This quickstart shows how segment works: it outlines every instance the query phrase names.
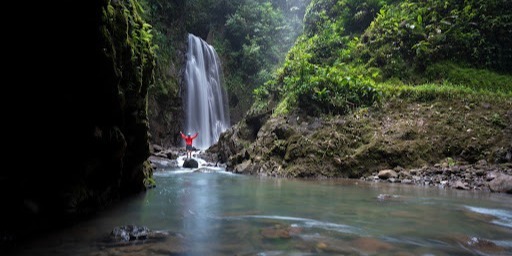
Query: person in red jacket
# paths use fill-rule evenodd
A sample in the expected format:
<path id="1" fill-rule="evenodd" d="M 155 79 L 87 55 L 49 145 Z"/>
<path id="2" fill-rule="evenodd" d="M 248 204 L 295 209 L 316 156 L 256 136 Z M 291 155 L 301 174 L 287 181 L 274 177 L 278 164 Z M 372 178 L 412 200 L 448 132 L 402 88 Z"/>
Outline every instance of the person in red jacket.
<path id="1" fill-rule="evenodd" d="M 197 138 L 198 134 L 198 132 L 193 136 L 192 137 L 190 131 L 187 135 L 183 134 L 184 133 L 180 131 L 181 137 L 185 140 L 186 144 L 187 158 L 191 158 L 192 156 L 192 152 L 194 149 L 192 145 L 194 139 Z"/>

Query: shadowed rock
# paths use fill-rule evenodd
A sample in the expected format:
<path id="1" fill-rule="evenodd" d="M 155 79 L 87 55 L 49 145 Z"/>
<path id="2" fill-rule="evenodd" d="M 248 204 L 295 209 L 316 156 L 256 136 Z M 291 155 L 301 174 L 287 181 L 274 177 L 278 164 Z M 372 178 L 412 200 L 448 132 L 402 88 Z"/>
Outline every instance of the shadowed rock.
<path id="1" fill-rule="evenodd" d="M 105 247 L 112 247 L 129 245 L 144 242 L 144 243 L 161 241 L 165 239 L 169 236 L 169 232 L 157 231 L 153 231 L 144 226 L 128 225 L 123 226 L 119 226 L 114 228 L 109 235 L 103 242 Z"/>
<path id="2" fill-rule="evenodd" d="M 198 168 L 199 164 L 198 163 L 195 159 L 189 158 L 190 159 L 185 159 L 184 164 L 183 162 L 183 167 L 186 168 Z"/>
<path id="3" fill-rule="evenodd" d="M 111 233 L 110 235 L 112 240 L 114 241 L 121 242 L 126 242 L 136 240 L 144 240 L 148 238 L 149 230 L 147 227 L 142 227 L 131 225 L 127 225 L 125 226 L 115 227 Z"/>

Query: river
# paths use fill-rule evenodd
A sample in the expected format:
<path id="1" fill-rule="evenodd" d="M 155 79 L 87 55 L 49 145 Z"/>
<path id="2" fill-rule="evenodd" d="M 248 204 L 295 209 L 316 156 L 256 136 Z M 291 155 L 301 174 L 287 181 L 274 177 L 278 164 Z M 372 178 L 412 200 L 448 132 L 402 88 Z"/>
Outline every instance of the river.
<path id="1" fill-rule="evenodd" d="M 14 255 L 235 255 L 255 255 L 262 256 L 295 255 L 512 255 L 512 195 L 394 184 L 374 183 L 341 179 L 311 180 L 281 179 L 239 175 L 227 172 L 220 168 L 203 168 L 201 172 L 180 168 L 165 168 L 153 173 L 158 186 L 141 194 L 123 201 L 98 214 L 95 218 L 47 235 L 29 243 Z M 107 243 L 106 238 L 115 227 L 129 224 L 143 226 L 166 237 L 156 241 L 138 241 L 126 245 Z"/>

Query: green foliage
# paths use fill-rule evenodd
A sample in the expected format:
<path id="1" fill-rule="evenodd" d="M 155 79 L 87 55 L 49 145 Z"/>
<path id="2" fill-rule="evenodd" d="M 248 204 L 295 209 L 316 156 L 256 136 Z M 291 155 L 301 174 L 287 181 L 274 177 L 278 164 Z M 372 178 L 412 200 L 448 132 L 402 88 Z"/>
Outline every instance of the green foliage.
<path id="1" fill-rule="evenodd" d="M 305 8 L 310 0 L 287 1 L 273 0 L 243 0 L 238 2 L 224 17 L 224 23 L 216 29 L 210 30 L 210 34 L 216 30 L 220 36 L 214 37 L 214 45 L 222 60 L 231 111 L 232 115 L 241 116 L 253 103 L 253 90 L 271 79 L 274 72 L 284 60 L 286 53 L 292 45 L 297 37 L 302 31 L 302 19 Z M 268 105 L 265 103 L 260 106 Z"/>
<path id="2" fill-rule="evenodd" d="M 268 87 L 265 86 L 261 86 L 253 90 L 253 94 L 257 102 L 261 102 L 268 98 L 270 95 L 269 90 L 268 92 Z"/>
<path id="3" fill-rule="evenodd" d="M 187 30 L 206 38 L 211 38 L 223 62 L 231 106 L 250 106 L 253 96 L 259 108 L 268 107 L 270 102 L 279 106 L 279 114 L 297 106 L 311 113 L 344 113 L 358 106 L 366 106 L 380 102 L 381 95 L 409 95 L 418 100 L 425 101 L 441 97 L 472 97 L 478 93 L 503 97 L 510 95 L 510 67 L 512 63 L 512 40 L 510 36 L 512 25 L 511 2 L 507 0 L 469 0 L 465 1 L 413 0 L 314 0 L 305 8 L 309 1 L 250 0 L 232 1 L 194 0 L 185 2 L 177 1 L 152 0 L 152 9 L 164 9 L 185 20 Z M 167 42 L 154 51 L 165 61 L 164 55 L 172 56 L 177 49 Z M 302 14 L 306 13 L 304 19 L 304 34 L 295 41 Z M 152 30 L 155 40 L 160 41 L 171 33 L 156 33 Z M 143 32 L 135 35 L 144 43 L 146 36 Z M 294 41 L 294 46 L 288 53 L 284 62 L 284 54 Z M 449 63 L 466 63 L 465 68 Z M 179 84 L 173 79 L 164 79 L 168 83 Z M 157 20 L 171 19 L 162 15 Z M 180 10 L 185 10 L 186 20 Z M 489 70 L 501 71 L 501 75 Z M 404 84 L 416 84 L 421 86 L 409 86 Z"/>
<path id="4" fill-rule="evenodd" d="M 491 118 L 491 123 L 501 128 L 505 128 L 507 126 L 506 123 L 498 113 L 494 113 Z"/>
<path id="5" fill-rule="evenodd" d="M 214 31 L 217 31 L 225 25 L 227 17 L 233 14 L 239 8 L 246 5 L 248 3 L 257 2 L 253 0 L 240 0 L 236 1 L 228 0 L 189 0 L 185 1 L 181 0 L 173 0 L 177 2 L 184 2 L 185 8 L 182 13 L 183 19 L 186 23 L 185 26 L 185 30 L 190 33 L 194 34 L 203 38 L 206 38 L 208 34 Z"/>
<path id="6" fill-rule="evenodd" d="M 156 186 L 156 182 L 153 177 L 145 177 L 143 181 L 144 186 L 147 188 L 151 188 Z"/>
<path id="7" fill-rule="evenodd" d="M 381 71 L 377 68 L 365 68 L 353 57 L 353 53 L 358 46 L 359 38 L 350 36 L 354 32 L 362 29 L 361 24 L 369 25 L 369 21 L 379 7 L 384 2 L 376 1 L 330 1 L 320 0 L 312 2 L 308 8 L 305 20 L 305 34 L 297 40 L 295 45 L 289 52 L 283 67 L 277 71 L 275 81 L 266 84 L 263 88 L 256 90 L 259 99 L 274 92 L 286 99 L 286 104 L 282 103 L 277 107 L 281 109 L 298 107 L 311 114 L 329 113 L 333 114 L 344 113 L 360 106 L 367 106 L 380 101 L 380 93 L 374 89 L 375 80 L 381 79 Z M 269 87 L 281 88 L 278 90 L 270 90 Z M 361 21 L 358 26 L 355 25 L 356 21 Z"/>
<path id="8" fill-rule="evenodd" d="M 385 77 L 399 77 L 406 80 L 411 78 L 411 74 L 420 72 L 433 63 L 444 60 L 448 60 L 465 62 L 477 68 L 488 68 L 503 72 L 510 72 L 509 68 L 512 64 L 512 38 L 504 34 L 510 34 L 512 25 L 512 16 L 509 11 L 512 7 L 512 2 L 505 0 L 486 1 L 482 0 L 454 1 L 440 1 L 436 0 L 418 1 L 409 0 L 396 4 L 384 5 L 373 22 L 363 35 L 362 45 L 359 49 L 358 56 L 370 65 L 379 67 L 384 71 Z"/>
<path id="9" fill-rule="evenodd" d="M 371 105 L 380 101 L 382 96 L 406 98 L 418 101 L 430 101 L 435 99 L 511 97 L 512 88 L 511 77 L 490 71 L 474 68 L 482 66 L 499 70 L 510 58 L 501 56 L 479 47 L 489 48 L 498 47 L 493 43 L 499 43 L 500 53 L 508 52 L 511 48 L 501 43 L 509 39 L 498 39 L 480 38 L 488 33 L 476 28 L 475 22 L 484 23 L 484 14 L 494 14 L 492 25 L 502 29 L 507 29 L 511 16 L 498 9 L 508 5 L 502 0 L 486 2 L 476 0 L 451 2 L 430 0 L 424 1 L 384 1 L 318 0 L 310 2 L 305 19 L 305 31 L 290 51 L 282 68 L 277 71 L 275 79 L 254 91 L 258 101 L 277 96 L 283 100 L 279 103 L 277 113 L 284 113 L 297 107 L 311 114 L 328 113 L 332 114 L 345 113 L 356 107 Z M 476 57 L 484 52 L 497 62 L 480 63 Z M 469 67 L 462 67 L 442 60 L 452 60 L 469 63 Z M 405 84 L 420 84 L 415 86 Z"/>
<path id="10" fill-rule="evenodd" d="M 308 7 L 306 15 L 304 19 L 305 33 L 308 37 L 322 32 L 328 22 L 336 22 L 341 26 L 349 33 L 360 33 L 366 29 L 383 5 L 391 1 L 377 0 L 366 0 L 362 1 L 358 0 L 342 0 L 338 1 L 328 0 L 317 0 L 312 2 Z"/>
<path id="11" fill-rule="evenodd" d="M 437 63 L 427 68 L 425 75 L 431 81 L 446 81 L 456 85 L 464 85 L 464 86 L 472 89 L 477 92 L 486 91 L 512 95 L 512 75 L 505 75 L 487 70 L 471 68 L 457 65 L 451 62 L 440 62 L 442 63 Z"/>
<path id="12" fill-rule="evenodd" d="M 309 62 L 316 64 L 329 65 L 333 65 L 340 56 L 341 52 L 340 52 L 345 46 L 348 42 L 349 38 L 345 36 L 341 36 L 344 32 L 343 27 L 341 27 L 339 23 L 333 23 L 327 22 L 326 28 L 320 33 L 310 38 L 308 42 L 309 46 L 308 50 L 312 55 Z"/>
<path id="13" fill-rule="evenodd" d="M 289 113 L 294 107 L 296 104 L 296 99 L 294 96 L 296 95 L 292 95 L 290 94 L 281 101 L 279 103 L 275 109 L 274 113 L 273 114 L 274 116 L 281 115 L 285 115 Z"/>
<path id="14" fill-rule="evenodd" d="M 372 80 L 364 78 L 362 75 L 352 75 L 352 71 L 349 66 L 342 65 L 338 65 L 333 67 L 317 67 L 312 74 L 307 75 L 302 85 L 308 85 L 295 88 L 294 93 L 298 94 L 299 107 L 313 114 L 324 113 L 337 114 L 346 113 L 351 109 L 361 106 L 371 105 L 379 99 L 378 92 L 374 89 Z"/>
<path id="15" fill-rule="evenodd" d="M 176 53 L 184 45 L 182 36 L 186 34 L 184 26 L 180 26 L 185 8 L 185 2 L 180 0 L 144 0 L 145 5 L 144 7 L 145 11 L 144 15 L 148 21 L 152 24 L 153 43 L 158 46 L 155 50 L 156 59 L 155 74 L 155 82 L 150 88 L 150 93 L 152 97 L 162 96 L 168 98 L 177 97 L 179 90 L 178 76 L 176 75 L 179 71 L 174 68 L 178 63 L 181 63 L 180 57 Z"/>
<path id="16" fill-rule="evenodd" d="M 306 14 L 304 18 L 304 32 L 306 36 L 312 36 L 319 32 L 322 28 L 324 23 L 330 19 L 336 17 L 340 16 L 338 8 L 336 8 L 336 2 L 331 0 L 317 0 L 311 2 L 306 11 Z"/>
<path id="17" fill-rule="evenodd" d="M 376 85 L 376 89 L 381 92 L 384 98 L 390 98 L 395 97 L 412 101 L 425 102 L 429 102 L 438 99 L 444 100 L 463 99 L 468 100 L 472 99 L 489 100 L 510 100 L 512 96 L 511 92 L 506 93 L 489 91 L 490 90 L 481 90 L 477 91 L 467 86 L 459 84 L 453 84 L 449 82 L 444 82 L 440 84 L 434 83 L 429 83 L 413 86 L 389 81 L 385 83 L 380 83 Z"/>
<path id="18" fill-rule="evenodd" d="M 145 21 L 142 17 L 143 9 L 141 5 L 137 0 L 132 1 L 114 2 L 108 0 L 103 10 L 103 24 L 101 28 L 103 34 L 108 41 L 105 47 L 105 53 L 113 62 L 116 73 L 119 78 L 129 82 L 127 90 L 145 95 L 149 86 L 153 83 L 154 79 L 155 53 L 157 46 L 153 44 L 152 26 Z"/>
<path id="19" fill-rule="evenodd" d="M 146 188 L 152 188 L 156 186 L 156 182 L 153 177 L 153 170 L 149 161 L 145 161 L 143 164 L 143 173 L 144 175 L 143 184 L 145 187 Z"/>
<path id="20" fill-rule="evenodd" d="M 222 61 L 226 88 L 228 92 L 231 112 L 242 112 L 238 116 L 247 110 L 252 103 L 252 90 L 270 79 L 273 72 L 284 59 L 286 53 L 302 30 L 302 22 L 305 9 L 310 0 L 283 1 L 279 0 L 240 0 L 236 1 L 226 0 L 144 0 L 148 2 L 147 15 L 150 19 L 153 26 L 153 39 L 159 47 L 155 52 L 157 56 L 156 81 L 151 91 L 152 95 L 168 97 L 179 96 L 179 68 L 182 62 L 182 56 L 176 53 L 183 52 L 185 47 L 183 36 L 189 33 L 199 36 L 214 46 Z"/>
<path id="21" fill-rule="evenodd" d="M 428 59 L 421 59 L 429 54 L 427 44 L 417 43 L 426 37 L 423 25 L 423 19 L 422 12 L 418 11 L 418 4 L 405 1 L 398 5 L 385 5 L 379 12 L 376 18 L 362 36 L 362 46 L 358 52 L 365 62 L 372 66 L 379 67 L 383 70 L 385 77 L 391 77 L 401 73 L 410 66 L 409 60 L 413 63 L 412 68 L 420 69 L 428 64 Z"/>
<path id="22" fill-rule="evenodd" d="M 226 37 L 231 46 L 231 55 L 238 69 L 248 76 L 253 76 L 258 74 L 261 70 L 266 69 L 273 70 L 280 60 L 284 59 L 284 54 L 287 49 L 281 49 L 282 46 L 291 45 L 291 42 L 285 42 L 281 40 L 281 36 L 286 28 L 286 24 L 282 13 L 279 9 L 275 9 L 270 2 L 260 3 L 253 1 L 247 1 L 246 4 L 240 6 L 235 13 L 229 15 L 225 25 L 227 30 Z"/>
<path id="23" fill-rule="evenodd" d="M 169 67 L 173 65 L 173 63 L 177 61 L 173 55 L 175 48 L 168 37 L 167 37 L 158 30 L 154 32 L 154 40 L 159 46 L 156 50 L 157 61 L 156 62 L 156 70 L 155 74 L 156 80 L 154 85 L 151 89 L 152 93 L 158 95 L 176 95 L 179 90 L 178 78 L 174 76 L 169 76 Z"/>
<path id="24" fill-rule="evenodd" d="M 279 85 L 282 90 L 276 91 L 285 95 L 286 102 L 280 104 L 278 113 L 286 112 L 284 108 L 298 107 L 311 114 L 328 113 L 332 114 L 345 113 L 356 107 L 372 105 L 374 102 L 378 102 L 380 97 L 379 92 L 374 89 L 374 82 L 372 77 L 378 76 L 378 70 L 371 70 L 373 75 L 363 76 L 369 71 L 364 71 L 361 67 L 348 65 L 342 62 L 338 62 L 336 58 L 330 59 L 329 55 L 322 55 L 326 51 L 339 58 L 343 53 L 338 46 L 347 39 L 339 36 L 332 36 L 327 38 L 316 36 L 309 38 L 301 38 L 289 54 L 282 69 L 278 71 L 275 82 L 267 83 L 267 87 Z M 259 89 L 260 98 L 263 92 L 268 93 L 269 90 Z M 338 47 L 333 46 L 334 42 Z"/>
<path id="25" fill-rule="evenodd" d="M 444 167 L 445 165 L 449 167 L 452 167 L 456 165 L 457 163 L 452 157 L 448 157 L 444 159 L 441 162 L 441 163 Z"/>

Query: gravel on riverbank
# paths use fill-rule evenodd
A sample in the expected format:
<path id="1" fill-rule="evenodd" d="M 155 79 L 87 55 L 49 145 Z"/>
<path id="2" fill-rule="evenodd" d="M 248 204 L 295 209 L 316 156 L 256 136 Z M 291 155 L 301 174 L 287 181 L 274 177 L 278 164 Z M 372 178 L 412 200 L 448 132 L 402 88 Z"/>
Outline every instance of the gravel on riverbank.
<path id="1" fill-rule="evenodd" d="M 381 170 L 360 178 L 361 180 L 373 182 L 384 182 L 408 184 L 415 185 L 432 186 L 465 190 L 473 190 L 495 192 L 500 192 L 512 194 L 512 163 L 498 164 L 488 164 L 485 160 L 481 160 L 474 164 L 460 165 L 440 164 L 414 169 L 406 169 L 399 167 L 392 169 Z"/>

